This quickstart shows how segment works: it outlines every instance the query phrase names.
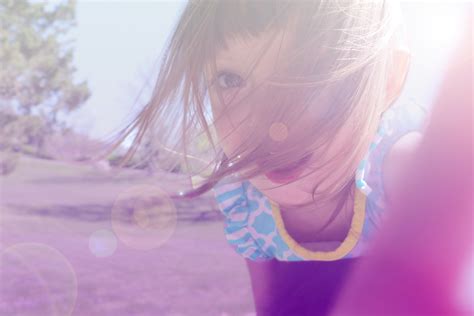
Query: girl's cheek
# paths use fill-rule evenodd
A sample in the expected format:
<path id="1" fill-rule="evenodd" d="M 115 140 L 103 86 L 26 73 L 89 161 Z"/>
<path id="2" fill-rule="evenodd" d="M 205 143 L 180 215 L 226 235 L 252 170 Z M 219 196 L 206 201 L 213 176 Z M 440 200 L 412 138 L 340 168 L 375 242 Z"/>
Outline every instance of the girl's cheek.
<path id="1" fill-rule="evenodd" d="M 242 142 L 254 131 L 256 119 L 252 112 L 250 104 L 238 103 L 240 104 L 233 104 L 227 103 L 227 105 L 221 104 L 216 94 L 215 93 L 211 95 L 211 101 L 214 123 L 220 143 L 226 155 L 232 155 L 233 151 L 241 146 Z M 232 100 L 232 97 L 230 93 L 223 93 L 222 97 L 226 100 Z M 234 99 L 231 103 L 235 103 Z"/>
<path id="2" fill-rule="evenodd" d="M 223 92 L 222 95 L 223 100 L 227 107 L 230 107 L 230 103 L 232 102 L 233 96 L 230 92 Z"/>
<path id="3" fill-rule="evenodd" d="M 240 138 L 237 130 L 234 130 L 233 126 L 235 126 L 228 114 L 223 112 L 217 112 L 219 113 L 214 112 L 214 125 L 216 130 L 219 143 L 220 147 L 224 150 L 224 153 L 228 156 L 232 155 L 233 152 L 237 146 Z"/>

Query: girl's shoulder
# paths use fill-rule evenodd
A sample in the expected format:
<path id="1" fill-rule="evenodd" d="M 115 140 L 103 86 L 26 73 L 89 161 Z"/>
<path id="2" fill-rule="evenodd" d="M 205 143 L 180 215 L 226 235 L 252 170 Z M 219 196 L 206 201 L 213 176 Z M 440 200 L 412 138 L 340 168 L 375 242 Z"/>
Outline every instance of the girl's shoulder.
<path id="1" fill-rule="evenodd" d="M 252 186 L 248 180 L 241 180 L 235 175 L 231 175 L 221 180 L 213 189 L 218 207 L 225 217 L 224 228 L 224 233 L 228 242 L 235 251 L 244 257 L 254 261 L 265 260 L 271 260 L 275 255 L 261 243 L 263 240 L 258 231 L 262 229 L 268 234 L 275 233 L 275 226 L 270 214 L 271 207 L 268 200 L 258 189 Z"/>
<path id="2" fill-rule="evenodd" d="M 387 203 L 390 203 L 395 200 L 399 199 L 398 185 L 400 176 L 403 175 L 408 165 L 414 156 L 417 148 L 421 141 L 423 136 L 421 131 L 413 131 L 404 135 L 399 139 L 395 143 L 389 150 L 383 162 L 382 168 L 383 172 L 383 184 L 385 196 Z"/>
<path id="3" fill-rule="evenodd" d="M 360 163 L 356 173 L 356 185 L 367 197 L 367 215 L 373 225 L 377 226 L 380 222 L 382 215 L 387 207 L 387 203 L 397 195 L 394 192 L 394 184 L 400 171 L 408 161 L 409 157 L 419 141 L 429 120 L 429 114 L 427 110 L 421 106 L 413 103 L 396 105 L 386 111 L 382 117 L 377 133 L 371 144 L 365 157 Z"/>

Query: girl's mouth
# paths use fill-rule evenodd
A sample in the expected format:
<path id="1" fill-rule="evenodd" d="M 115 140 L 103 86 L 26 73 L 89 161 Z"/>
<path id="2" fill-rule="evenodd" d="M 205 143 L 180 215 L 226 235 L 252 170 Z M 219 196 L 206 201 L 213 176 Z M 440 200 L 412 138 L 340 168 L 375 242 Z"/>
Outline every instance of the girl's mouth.
<path id="1" fill-rule="evenodd" d="M 293 181 L 299 177 L 309 163 L 312 156 L 312 152 L 311 154 L 306 155 L 306 156 L 295 163 L 293 163 L 282 168 L 275 169 L 269 172 L 265 173 L 265 176 L 271 181 L 275 183 L 284 184 Z"/>

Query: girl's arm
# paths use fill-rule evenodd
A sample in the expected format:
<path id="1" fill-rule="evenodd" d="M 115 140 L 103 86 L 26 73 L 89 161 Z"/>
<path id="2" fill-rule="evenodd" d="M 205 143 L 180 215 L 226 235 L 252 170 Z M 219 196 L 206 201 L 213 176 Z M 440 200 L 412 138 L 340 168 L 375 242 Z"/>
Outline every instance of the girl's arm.
<path id="1" fill-rule="evenodd" d="M 472 150 L 472 41 L 472 6 L 468 5 L 469 18 L 464 35 L 446 75 L 437 100 L 432 111 L 431 118 L 417 151 L 416 157 L 407 169 L 399 185 L 402 198 L 394 203 L 394 211 L 390 220 L 386 221 L 372 250 L 371 257 L 358 267 L 343 294 L 333 315 L 363 314 L 368 315 L 394 314 L 401 315 L 411 314 L 422 315 L 466 315 L 473 311 L 463 310 L 456 302 L 457 291 L 464 277 L 463 273 L 472 255 L 473 207 Z"/>
<path id="2" fill-rule="evenodd" d="M 383 162 L 383 176 L 385 196 L 389 204 L 393 204 L 394 201 L 398 201 L 400 198 L 400 193 L 397 184 L 400 180 L 400 177 L 404 175 L 406 169 L 414 158 L 418 146 L 419 146 L 422 139 L 422 133 L 415 131 L 402 136 L 391 148 Z"/>

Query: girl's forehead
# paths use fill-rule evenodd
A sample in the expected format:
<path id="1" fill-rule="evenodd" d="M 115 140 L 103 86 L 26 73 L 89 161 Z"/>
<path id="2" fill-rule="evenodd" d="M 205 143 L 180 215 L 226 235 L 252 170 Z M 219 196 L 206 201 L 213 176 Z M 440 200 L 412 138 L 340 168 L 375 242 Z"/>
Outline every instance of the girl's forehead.
<path id="1" fill-rule="evenodd" d="M 216 65 L 218 69 L 224 68 L 230 70 L 234 70 L 244 74 L 255 71 L 262 75 L 267 74 L 285 60 L 285 56 L 288 52 L 290 47 L 289 38 L 288 34 L 281 32 L 262 32 L 258 37 L 250 36 L 240 36 L 226 40 L 226 46 L 216 52 Z"/>

